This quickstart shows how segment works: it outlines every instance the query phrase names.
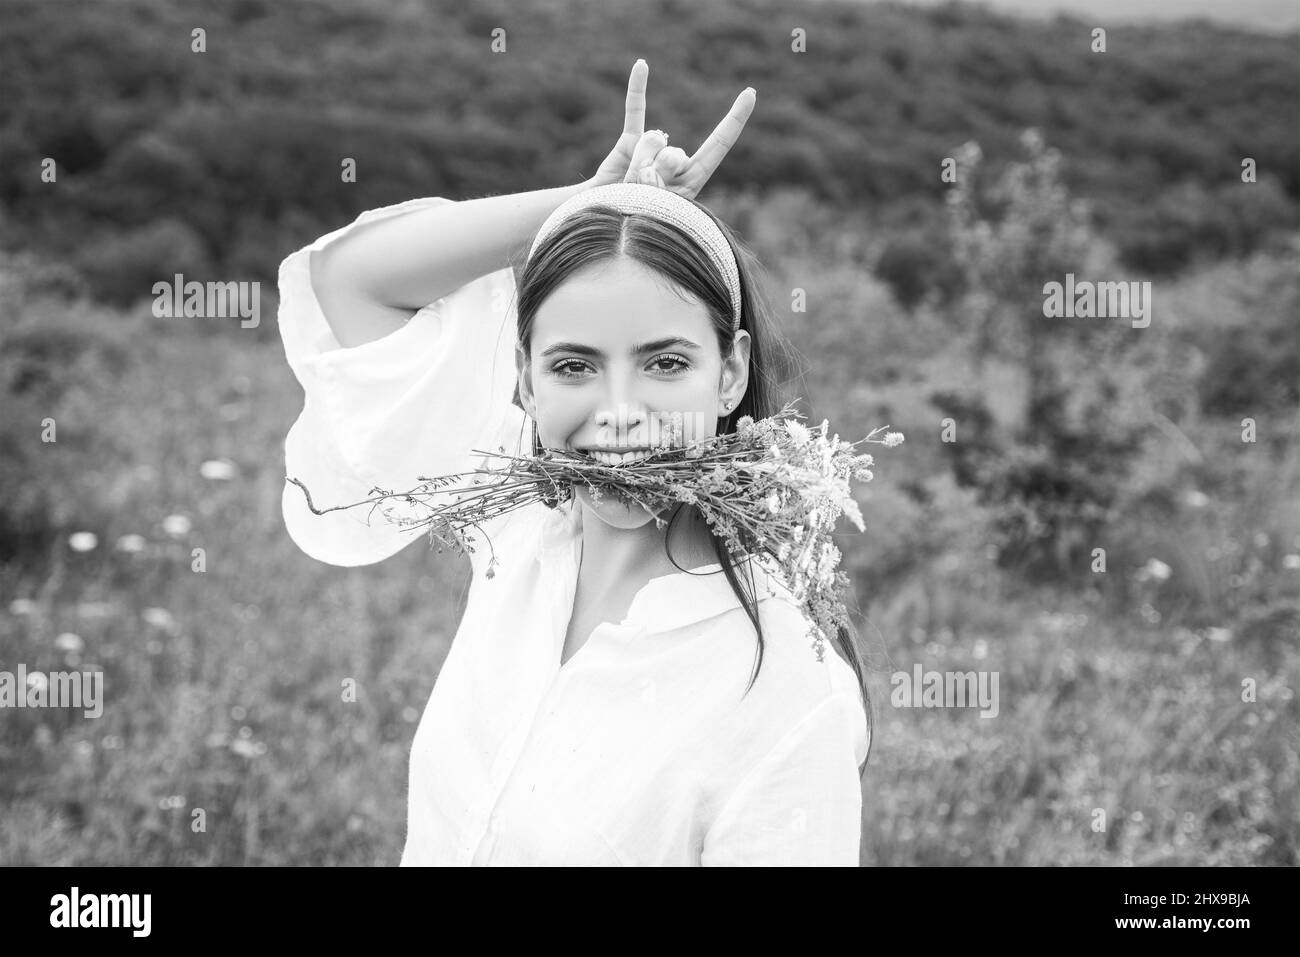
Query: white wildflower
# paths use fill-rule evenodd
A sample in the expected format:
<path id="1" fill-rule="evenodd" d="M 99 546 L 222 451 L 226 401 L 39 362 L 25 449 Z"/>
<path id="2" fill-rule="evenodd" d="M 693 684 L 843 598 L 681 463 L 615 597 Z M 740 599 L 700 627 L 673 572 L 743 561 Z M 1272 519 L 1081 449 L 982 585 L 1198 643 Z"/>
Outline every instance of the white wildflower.
<path id="1" fill-rule="evenodd" d="M 199 469 L 201 477 L 211 480 L 226 481 L 236 478 L 237 469 L 234 463 L 226 459 L 217 459 L 203 462 Z"/>
<path id="2" fill-rule="evenodd" d="M 182 514 L 172 514 L 163 519 L 162 526 L 165 533 L 170 536 L 176 538 L 182 537 L 189 533 L 192 527 L 192 523 L 188 517 Z"/>
<path id="3" fill-rule="evenodd" d="M 792 419 L 785 422 L 786 430 L 792 439 L 796 447 L 801 448 L 805 447 L 811 439 L 811 435 L 807 427 Z"/>
<path id="4" fill-rule="evenodd" d="M 143 550 L 146 545 L 146 541 L 141 535 L 135 534 L 128 534 L 120 537 L 117 541 L 115 546 L 117 550 L 128 553 L 137 553 Z"/>
<path id="5" fill-rule="evenodd" d="M 143 610 L 141 614 L 142 619 L 149 625 L 165 630 L 172 630 L 176 624 L 174 618 L 168 610 L 156 607 L 151 607 Z"/>
<path id="6" fill-rule="evenodd" d="M 849 498 L 843 508 L 844 513 L 859 531 L 865 531 L 865 524 L 858 505 L 854 499 Z"/>
<path id="7" fill-rule="evenodd" d="M 55 647 L 59 650 L 66 653 L 78 653 L 84 649 L 84 643 L 82 638 L 74 633 L 69 632 L 65 632 L 58 635 L 54 641 Z"/>
<path id="8" fill-rule="evenodd" d="M 1148 577 L 1153 578 L 1158 581 L 1166 581 L 1170 576 L 1173 570 L 1170 566 L 1156 558 L 1150 558 L 1142 570 L 1142 577 Z"/>
<path id="9" fill-rule="evenodd" d="M 249 758 L 254 758 L 266 753 L 266 745 L 262 742 L 253 742 L 242 738 L 238 738 L 231 741 L 229 746 L 231 751 L 242 757 Z"/>
<path id="10" fill-rule="evenodd" d="M 86 531 L 73 533 L 68 540 L 69 547 L 78 552 L 87 552 L 96 548 L 98 543 L 98 538 L 94 533 Z"/>

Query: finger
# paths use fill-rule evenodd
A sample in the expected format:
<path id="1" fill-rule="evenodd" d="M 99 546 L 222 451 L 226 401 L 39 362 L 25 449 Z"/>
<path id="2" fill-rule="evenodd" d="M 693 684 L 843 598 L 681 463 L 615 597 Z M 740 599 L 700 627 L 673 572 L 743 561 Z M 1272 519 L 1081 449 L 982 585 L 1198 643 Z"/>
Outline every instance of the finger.
<path id="1" fill-rule="evenodd" d="M 738 139 L 754 107 L 756 100 L 756 93 L 752 88 L 748 88 L 737 97 L 730 111 L 691 158 L 692 163 L 700 164 L 704 179 L 709 178 Z"/>
<path id="2" fill-rule="evenodd" d="M 632 69 L 629 79 L 625 102 L 625 120 L 624 133 L 634 133 L 639 135 L 643 132 L 646 109 L 646 93 L 648 74 L 648 65 L 644 59 L 638 59 Z"/>
<path id="3" fill-rule="evenodd" d="M 653 167 L 658 177 L 664 182 L 673 182 L 684 170 L 690 161 L 685 151 L 678 147 L 666 147 L 658 153 L 653 162 Z"/>
<path id="4" fill-rule="evenodd" d="M 655 166 L 652 164 L 641 168 L 637 178 L 637 182 L 646 185 L 654 186 L 660 188 L 666 188 L 664 180 L 659 174 Z"/>
<path id="5" fill-rule="evenodd" d="M 643 133 L 634 150 L 623 182 L 637 182 L 637 177 L 641 168 L 652 163 L 655 157 L 667 144 L 667 137 L 662 131 L 652 130 Z"/>

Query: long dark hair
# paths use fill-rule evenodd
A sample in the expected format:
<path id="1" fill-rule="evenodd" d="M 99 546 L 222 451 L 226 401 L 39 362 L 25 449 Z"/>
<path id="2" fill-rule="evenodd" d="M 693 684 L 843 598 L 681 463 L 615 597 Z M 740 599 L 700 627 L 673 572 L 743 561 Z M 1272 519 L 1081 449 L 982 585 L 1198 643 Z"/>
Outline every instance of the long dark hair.
<path id="1" fill-rule="evenodd" d="M 593 205 L 565 220 L 528 259 L 526 249 L 515 254 L 513 267 L 520 275 L 517 290 L 517 334 L 526 356 L 531 357 L 531 333 L 536 314 L 544 301 L 570 276 L 587 266 L 627 257 L 655 271 L 703 304 L 711 317 L 721 355 L 729 355 L 735 339 L 730 294 L 724 277 L 707 254 L 681 229 L 660 219 L 640 214 L 628 214 L 607 205 Z M 732 432 L 741 416 L 763 419 L 778 412 L 788 398 L 787 385 L 796 378 L 795 350 L 782 334 L 756 280 L 763 270 L 757 258 L 706 206 L 690 201 L 716 224 L 733 250 L 739 269 L 741 297 L 741 326 L 751 337 L 748 386 L 738 405 L 716 423 L 718 435 Z M 744 588 L 728 544 L 705 523 L 695 507 L 681 502 L 673 509 L 665 539 L 665 551 L 672 564 L 683 571 L 667 547 L 675 523 L 684 508 L 692 509 L 709 534 L 723 572 L 755 628 L 758 642 L 757 660 L 746 694 L 760 671 L 764 645 L 751 566 L 746 565 L 748 590 Z M 870 695 L 858 649 L 856 628 L 839 627 L 834 638 L 857 677 L 867 720 L 869 757 L 874 722 Z M 534 455 L 542 452 L 534 427 Z M 866 760 L 858 771 L 865 773 Z"/>

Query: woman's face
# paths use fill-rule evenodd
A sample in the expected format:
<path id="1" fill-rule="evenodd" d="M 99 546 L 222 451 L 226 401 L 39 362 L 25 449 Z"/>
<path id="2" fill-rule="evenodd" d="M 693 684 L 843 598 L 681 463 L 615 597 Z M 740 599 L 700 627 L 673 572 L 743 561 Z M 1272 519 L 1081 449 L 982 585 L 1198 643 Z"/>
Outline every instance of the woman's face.
<path id="1" fill-rule="evenodd" d="M 707 309 L 673 288 L 666 279 L 631 259 L 623 258 L 583 269 L 561 284 L 538 309 L 531 334 L 531 360 L 520 345 L 515 351 L 521 402 L 536 422 L 542 446 L 584 451 L 638 449 L 665 444 L 654 425 L 680 412 L 687 443 L 716 434 L 717 419 L 725 415 L 724 403 L 738 404 L 747 384 L 750 339 L 747 332 L 738 332 L 732 354 L 724 363 Z M 620 528 L 639 528 L 655 516 L 644 507 L 607 494 L 597 506 L 584 485 L 575 489 L 581 502 L 608 524 Z"/>

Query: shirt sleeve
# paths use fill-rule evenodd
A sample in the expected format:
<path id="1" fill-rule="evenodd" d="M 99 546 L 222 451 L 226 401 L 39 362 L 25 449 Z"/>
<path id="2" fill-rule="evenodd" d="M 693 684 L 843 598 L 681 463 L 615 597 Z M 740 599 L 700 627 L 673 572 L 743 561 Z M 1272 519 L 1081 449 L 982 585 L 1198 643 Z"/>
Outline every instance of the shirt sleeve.
<path id="1" fill-rule="evenodd" d="M 344 349 L 327 323 L 310 281 L 310 255 L 361 224 L 452 202 L 432 196 L 363 212 L 354 222 L 289 255 L 280 265 L 278 323 L 288 363 L 304 391 L 304 407 L 285 438 L 286 479 L 282 494 L 282 511 L 289 536 L 309 556 L 333 565 L 352 566 L 376 563 L 421 537 L 421 529 L 394 524 L 367 506 L 316 515 L 309 509 L 305 494 L 289 478 L 302 480 L 318 509 L 365 501 L 376 487 L 400 493 L 420 485 L 419 478 L 465 472 L 483 463 L 472 449 L 522 455 L 531 450 L 526 413 L 511 402 L 515 387 L 514 347 L 516 340 L 514 275 L 508 267 L 477 279 L 419 310 L 406 324 L 382 338 Z M 428 511 L 389 501 L 391 514 L 422 518 Z"/>
<path id="2" fill-rule="evenodd" d="M 865 758 L 867 746 L 866 718 L 860 700 L 836 693 L 822 702 L 790 731 L 751 769 L 733 791 L 706 834 L 701 857 L 702 866 L 859 866 L 862 800 L 858 767 Z"/>

